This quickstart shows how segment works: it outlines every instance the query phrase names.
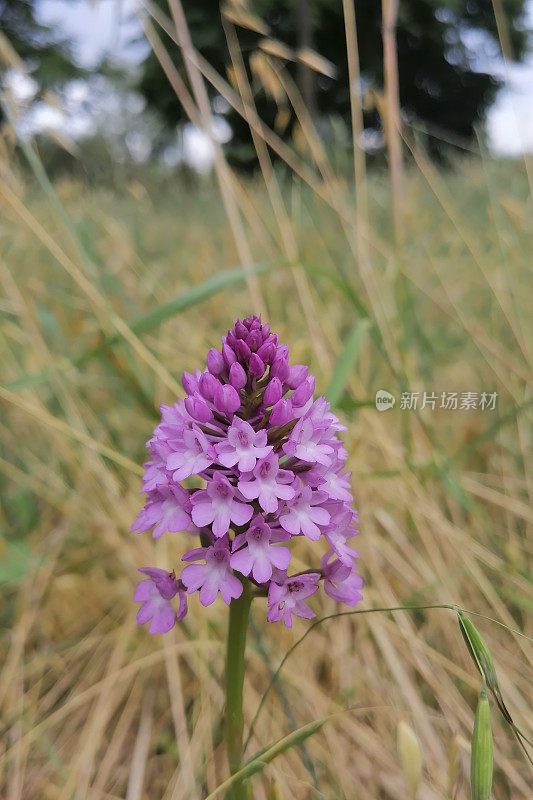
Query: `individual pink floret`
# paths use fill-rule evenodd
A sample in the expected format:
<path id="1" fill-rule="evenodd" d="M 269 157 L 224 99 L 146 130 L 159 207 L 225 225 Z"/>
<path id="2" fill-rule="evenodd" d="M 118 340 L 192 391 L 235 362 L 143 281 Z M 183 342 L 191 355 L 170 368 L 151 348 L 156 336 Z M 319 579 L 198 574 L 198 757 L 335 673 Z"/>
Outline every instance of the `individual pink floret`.
<path id="1" fill-rule="evenodd" d="M 315 616 L 314 612 L 304 602 L 317 591 L 320 573 L 307 573 L 287 578 L 281 585 L 272 581 L 269 586 L 268 599 L 268 610 L 267 619 L 271 622 L 283 620 L 287 628 L 292 628 L 292 614 L 309 620 Z"/>
<path id="2" fill-rule="evenodd" d="M 189 493 L 179 485 L 173 486 L 162 486 L 158 488 L 157 493 L 153 494 L 132 525 L 131 530 L 138 533 L 146 531 L 155 526 L 153 532 L 153 538 L 157 538 L 167 531 L 175 533 L 187 530 L 191 524 L 191 518 L 186 509 L 190 509 L 190 502 Z"/>
<path id="3" fill-rule="evenodd" d="M 174 625 L 176 620 L 181 621 L 187 612 L 187 601 L 185 593 L 179 583 L 172 574 L 164 570 L 156 568 L 140 568 L 139 572 L 146 574 L 149 578 L 138 583 L 134 592 L 134 600 L 142 603 L 137 615 L 137 621 L 141 625 L 151 620 L 148 633 L 167 633 Z M 179 608 L 176 614 L 170 601 L 178 594 L 179 596 Z"/>
<path id="4" fill-rule="evenodd" d="M 322 441 L 323 431 L 315 427 L 310 419 L 299 419 L 288 440 L 283 446 L 283 450 L 286 454 L 297 458 L 308 463 L 314 463 L 318 462 L 327 466 L 331 463 L 331 457 L 334 451 L 331 445 Z"/>
<path id="5" fill-rule="evenodd" d="M 279 498 L 288 501 L 293 499 L 296 493 L 294 488 L 290 485 L 294 479 L 294 475 L 291 471 L 279 468 L 279 458 L 275 453 L 271 453 L 257 463 L 252 473 L 244 474 L 238 484 L 239 491 L 248 500 L 258 499 L 260 505 L 265 513 L 277 513 Z"/>
<path id="6" fill-rule="evenodd" d="M 323 557 L 321 563 L 324 579 L 324 589 L 327 595 L 336 601 L 352 607 L 358 604 L 362 597 L 361 590 L 363 586 L 363 579 L 357 573 L 355 569 L 355 565 L 348 566 L 336 558 L 332 561 L 331 559 L 335 554 L 333 550 L 329 550 Z"/>
<path id="7" fill-rule="evenodd" d="M 301 533 L 313 541 L 318 540 L 322 532 L 319 526 L 326 527 L 330 521 L 330 515 L 326 509 L 322 508 L 320 504 L 327 500 L 327 493 L 319 491 L 315 491 L 306 485 L 296 491 L 294 497 L 281 514 L 279 520 L 280 525 L 290 534 L 297 535 Z"/>
<path id="8" fill-rule="evenodd" d="M 170 442 L 172 451 L 167 460 L 166 466 L 168 470 L 173 471 L 173 481 L 179 481 L 202 472 L 213 463 L 215 455 L 214 450 L 207 438 L 197 425 L 193 424 L 190 429 L 184 429 L 181 438 Z"/>
<path id="9" fill-rule="evenodd" d="M 241 595 L 243 588 L 241 581 L 233 574 L 230 565 L 230 554 L 228 538 L 225 537 L 216 541 L 214 545 L 202 548 L 198 548 L 187 553 L 183 557 L 184 561 L 206 560 L 204 564 L 190 564 L 183 569 L 181 578 L 189 593 L 199 590 L 199 598 L 202 605 L 207 606 L 214 602 L 219 591 L 225 603 L 229 604 L 232 598 L 237 598 Z"/>
<path id="10" fill-rule="evenodd" d="M 287 570 L 291 557 L 289 548 L 272 544 L 273 534 L 269 525 L 265 523 L 261 515 L 256 515 L 253 519 L 248 530 L 244 533 L 235 537 L 232 546 L 233 551 L 230 560 L 231 567 L 246 576 L 252 575 L 253 579 L 259 583 L 265 583 L 272 577 L 273 567 L 283 570 Z"/>
<path id="11" fill-rule="evenodd" d="M 209 482 L 206 489 L 195 492 L 191 497 L 193 522 L 199 528 L 211 525 L 214 536 L 218 538 L 227 533 L 232 522 L 239 527 L 249 522 L 253 514 L 253 508 L 235 498 L 236 490 L 230 483 L 226 477 L 217 471 L 214 476 L 213 480 Z"/>
<path id="12" fill-rule="evenodd" d="M 248 472 L 254 469 L 257 459 L 262 459 L 272 451 L 272 446 L 267 445 L 267 432 L 263 429 L 256 432 L 248 422 L 239 418 L 235 417 L 231 426 L 229 427 L 226 440 L 216 445 L 215 449 L 219 463 L 228 468 L 237 466 L 241 472 Z"/>

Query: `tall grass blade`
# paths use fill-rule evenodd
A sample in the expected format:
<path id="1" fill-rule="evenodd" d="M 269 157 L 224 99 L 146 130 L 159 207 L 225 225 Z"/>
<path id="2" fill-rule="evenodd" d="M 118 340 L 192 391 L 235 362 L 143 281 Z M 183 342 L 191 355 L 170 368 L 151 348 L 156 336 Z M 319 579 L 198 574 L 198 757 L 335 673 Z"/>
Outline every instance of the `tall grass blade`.
<path id="1" fill-rule="evenodd" d="M 300 727 L 275 743 L 262 749 L 247 762 L 244 767 L 221 784 L 207 796 L 205 800 L 212 800 L 225 790 L 230 788 L 234 783 L 250 777 L 261 771 L 278 756 L 299 745 L 322 728 L 326 723 L 338 714 L 328 715 Z"/>
<path id="2" fill-rule="evenodd" d="M 257 274 L 273 269 L 275 265 L 267 264 L 258 264 L 245 269 L 240 268 L 217 274 L 200 284 L 192 287 L 173 299 L 151 311 L 134 319 L 130 324 L 130 330 L 137 335 L 148 333 L 154 330 L 165 321 L 202 302 L 215 294 L 239 283 L 245 280 L 250 273 Z M 103 343 L 86 351 L 79 356 L 54 369 L 48 369 L 36 374 L 24 376 L 3 387 L 11 391 L 18 391 L 45 383 L 58 371 L 72 367 L 81 367 L 93 357 L 122 341 L 122 336 L 116 335 L 109 338 Z"/>
<path id="3" fill-rule="evenodd" d="M 370 327 L 370 321 L 365 318 L 356 323 L 352 329 L 337 363 L 334 373 L 326 392 L 326 396 L 330 403 L 334 406 L 338 404 L 342 397 L 349 377 L 356 365 L 360 347 L 363 340 Z"/>
<path id="4" fill-rule="evenodd" d="M 274 268 L 273 264 L 258 264 L 243 268 L 238 268 L 216 274 L 204 282 L 187 290 L 180 295 L 155 309 L 133 320 L 130 326 L 134 333 L 143 334 L 153 330 L 168 319 L 207 299 L 218 292 L 244 281 L 251 274 L 256 275 Z M 118 341 L 119 337 L 113 337 L 112 342 Z"/>

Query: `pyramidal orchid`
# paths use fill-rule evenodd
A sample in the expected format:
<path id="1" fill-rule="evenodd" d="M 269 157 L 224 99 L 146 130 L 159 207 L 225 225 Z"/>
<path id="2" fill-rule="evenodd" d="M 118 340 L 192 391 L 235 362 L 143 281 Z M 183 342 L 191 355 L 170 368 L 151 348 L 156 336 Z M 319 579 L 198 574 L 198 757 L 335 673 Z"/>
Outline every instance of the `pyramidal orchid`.
<path id="1" fill-rule="evenodd" d="M 205 369 L 181 377 L 186 397 L 171 406 L 161 405 L 161 419 L 147 445 L 149 452 L 143 481 L 146 503 L 131 528 L 138 533 L 150 530 L 155 538 L 167 532 L 196 536 L 199 547 L 185 547 L 168 572 L 155 568 L 141 568 L 144 578 L 135 589 L 134 599 L 142 603 L 137 616 L 140 625 L 150 621 L 150 633 L 168 632 L 187 612 L 187 595 L 198 593 L 199 602 L 206 607 L 219 598 L 230 606 L 230 627 L 228 636 L 226 728 L 231 773 L 239 769 L 242 739 L 242 687 L 245 637 L 251 597 L 267 598 L 266 620 L 292 626 L 294 616 L 310 619 L 315 616 L 309 602 L 322 584 L 328 596 L 351 607 L 361 599 L 362 581 L 356 571 L 357 553 L 350 544 L 358 525 L 345 464 L 347 453 L 337 434 L 344 429 L 323 396 L 313 400 L 315 381 L 305 365 L 289 365 L 289 350 L 256 315 L 237 321 L 222 339 L 222 348 L 208 351 Z M 309 570 L 299 573 L 291 569 L 291 543 L 304 536 L 318 549 Z"/>

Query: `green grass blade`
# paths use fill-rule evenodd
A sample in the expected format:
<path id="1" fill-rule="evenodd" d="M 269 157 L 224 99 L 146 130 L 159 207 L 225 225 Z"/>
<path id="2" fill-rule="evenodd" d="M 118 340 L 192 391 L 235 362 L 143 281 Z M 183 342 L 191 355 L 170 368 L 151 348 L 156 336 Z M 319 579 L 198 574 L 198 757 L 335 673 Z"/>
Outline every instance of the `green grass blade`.
<path id="1" fill-rule="evenodd" d="M 301 744 L 320 729 L 326 723 L 340 712 L 326 716 L 302 726 L 276 742 L 264 748 L 254 756 L 237 772 L 221 784 L 207 796 L 206 800 L 212 800 L 238 781 L 248 778 L 261 771 L 278 756 L 286 752 L 290 749 Z"/>
<path id="2" fill-rule="evenodd" d="M 213 276 L 202 283 L 192 287 L 161 306 L 132 320 L 129 327 L 137 336 L 154 330 L 165 321 L 218 293 L 245 280 L 247 274 L 259 274 L 275 268 L 273 264 L 258 264 L 250 267 L 234 269 Z M 53 375 L 59 371 L 73 367 L 79 367 L 104 350 L 115 345 L 121 341 L 121 337 L 117 335 L 108 339 L 102 344 L 88 350 L 76 358 L 56 368 L 48 369 L 36 374 L 23 376 L 4 387 L 10 391 L 17 391 L 46 383 Z"/>
<path id="3" fill-rule="evenodd" d="M 326 396 L 333 406 L 337 405 L 341 399 L 343 394 L 349 377 L 356 364 L 360 347 L 363 340 L 370 327 L 370 320 L 367 318 L 363 318 L 356 323 L 352 329 L 337 363 L 334 373 L 326 392 Z"/>
<path id="4" fill-rule="evenodd" d="M 57 373 L 74 367 L 74 363 L 63 363 L 62 365 L 54 368 L 49 368 L 41 372 L 22 376 L 2 387 L 12 392 L 20 391 L 24 389 L 33 387 L 49 381 Z"/>
<path id="5" fill-rule="evenodd" d="M 260 630 L 252 615 L 250 622 L 250 628 L 255 640 L 255 645 L 269 672 L 271 679 L 273 679 L 273 687 L 278 695 L 282 709 L 290 726 L 295 728 L 297 723 L 281 681 L 275 679 L 275 670 L 272 664 L 267 651 L 264 646 Z M 304 743 L 301 743 L 299 747 L 302 760 L 312 779 L 317 795 L 322 796 L 315 768 Z"/>
<path id="6" fill-rule="evenodd" d="M 218 292 L 244 281 L 247 275 L 255 275 L 273 269 L 274 265 L 262 263 L 245 268 L 233 269 L 213 276 L 199 285 L 193 286 L 174 299 L 132 321 L 130 327 L 135 334 L 142 334 L 155 329 L 163 322 L 210 297 Z"/>

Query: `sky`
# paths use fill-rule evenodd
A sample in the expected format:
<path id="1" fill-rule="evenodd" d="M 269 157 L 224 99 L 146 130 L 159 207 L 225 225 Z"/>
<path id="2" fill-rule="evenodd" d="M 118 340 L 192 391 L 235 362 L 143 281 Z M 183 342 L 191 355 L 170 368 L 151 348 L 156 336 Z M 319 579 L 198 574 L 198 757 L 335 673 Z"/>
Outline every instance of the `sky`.
<path id="1" fill-rule="evenodd" d="M 137 0 L 43 0 L 39 0 L 37 8 L 39 20 L 56 28 L 73 41 L 76 57 L 82 65 L 93 66 L 105 55 L 112 55 L 134 66 L 142 56 L 146 43 L 134 46 L 128 45 L 140 29 L 133 16 Z M 487 131 L 490 148 L 497 154 L 515 156 L 525 152 L 533 152 L 533 52 L 524 64 L 504 66 L 500 63 L 494 65 L 494 70 L 505 82 L 487 116 Z M 533 0 L 528 0 L 526 18 L 533 29 Z M 77 128 L 83 127 L 83 122 L 78 115 Z M 83 88 L 77 87 L 78 94 L 83 94 Z M 199 149 L 206 145 L 197 140 Z M 68 131 L 76 135 L 79 130 Z M 58 116 L 56 122 L 61 125 Z M 62 120 L 68 127 L 68 121 Z"/>

